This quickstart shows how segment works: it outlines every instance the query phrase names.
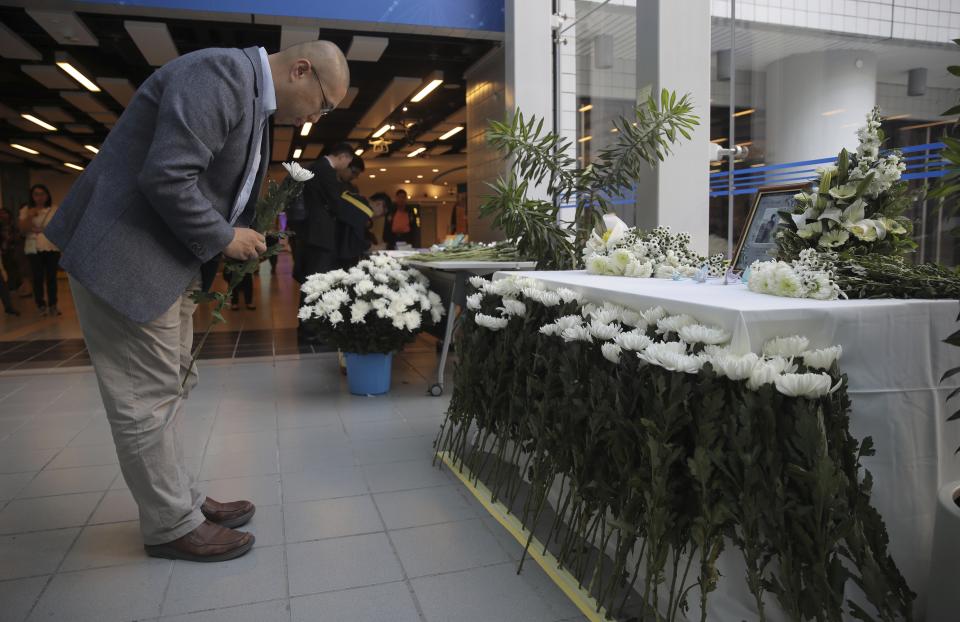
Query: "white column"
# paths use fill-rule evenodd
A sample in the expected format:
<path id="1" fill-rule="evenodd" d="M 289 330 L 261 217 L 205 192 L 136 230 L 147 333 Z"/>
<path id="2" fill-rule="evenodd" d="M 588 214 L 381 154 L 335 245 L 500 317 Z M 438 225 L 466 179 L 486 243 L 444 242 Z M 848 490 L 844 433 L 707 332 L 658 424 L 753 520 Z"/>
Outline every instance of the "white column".
<path id="1" fill-rule="evenodd" d="M 509 115 L 518 107 L 528 119 L 532 114 L 544 120 L 543 133 L 552 132 L 554 128 L 553 117 L 553 101 L 554 79 L 553 46 L 551 24 L 552 14 L 552 0 L 505 0 L 505 64 L 506 110 Z M 545 184 L 540 187 L 531 187 L 528 195 L 532 198 L 547 199 Z"/>
<path id="2" fill-rule="evenodd" d="M 708 172 L 709 164 L 710 74 L 711 17 L 709 2 L 678 2 L 674 0 L 637 0 L 637 84 L 641 94 L 648 84 L 656 95 L 663 88 L 690 95 L 700 122 L 689 141 L 685 140 L 673 148 L 673 153 L 642 179 L 638 185 L 635 224 L 645 228 L 664 225 L 691 233 L 693 250 L 705 254 L 708 246 L 709 222 Z"/>
<path id="3" fill-rule="evenodd" d="M 766 164 L 793 162 L 835 156 L 842 148 L 853 149 L 857 146 L 856 130 L 865 123 L 865 116 L 875 104 L 877 95 L 877 59 L 872 53 L 852 50 L 832 50 L 793 55 L 772 63 L 766 67 Z"/>

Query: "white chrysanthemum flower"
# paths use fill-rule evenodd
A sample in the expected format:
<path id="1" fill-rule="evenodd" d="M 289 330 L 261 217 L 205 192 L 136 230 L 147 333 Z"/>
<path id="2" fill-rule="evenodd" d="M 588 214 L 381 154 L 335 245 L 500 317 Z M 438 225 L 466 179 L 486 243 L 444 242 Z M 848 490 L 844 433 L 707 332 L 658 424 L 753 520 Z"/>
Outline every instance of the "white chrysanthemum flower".
<path id="1" fill-rule="evenodd" d="M 678 334 L 681 340 L 690 344 L 701 343 L 708 345 L 718 345 L 726 343 L 730 340 L 731 334 L 723 329 L 718 327 L 695 324 L 680 327 Z"/>
<path id="2" fill-rule="evenodd" d="M 615 364 L 620 364 L 621 346 L 610 342 L 602 344 L 601 349 L 603 356 L 608 360 Z"/>
<path id="3" fill-rule="evenodd" d="M 723 355 L 727 355 L 732 353 L 728 346 L 712 345 L 705 345 L 703 351 L 704 353 L 711 357 L 714 357 Z"/>
<path id="4" fill-rule="evenodd" d="M 636 278 L 649 278 L 653 273 L 653 264 L 649 261 L 641 261 L 635 258 L 632 258 L 625 267 L 623 271 L 624 276 Z"/>
<path id="5" fill-rule="evenodd" d="M 541 291 L 539 295 L 538 302 L 546 307 L 552 307 L 560 305 L 561 300 L 560 296 L 556 292 L 548 291 Z"/>
<path id="6" fill-rule="evenodd" d="M 620 315 L 620 322 L 624 325 L 634 327 L 645 325 L 642 315 L 640 313 L 633 310 L 624 308 Z"/>
<path id="7" fill-rule="evenodd" d="M 743 355 L 736 355 L 728 354 L 711 357 L 710 361 L 714 369 L 719 376 L 726 377 L 732 380 L 743 380 L 749 378 L 758 362 L 759 358 L 755 353 L 747 353 Z"/>
<path id="8" fill-rule="evenodd" d="M 756 364 L 747 381 L 747 388 L 753 391 L 757 391 L 763 386 L 774 383 L 777 378 L 782 374 L 776 367 L 767 362 L 761 361 Z"/>
<path id="9" fill-rule="evenodd" d="M 620 321 L 623 309 L 617 305 L 605 304 L 603 307 L 593 309 L 589 314 L 592 319 L 602 324 L 608 324 Z"/>
<path id="10" fill-rule="evenodd" d="M 641 352 L 654 342 L 648 336 L 641 331 L 630 331 L 621 333 L 615 337 L 614 342 L 625 350 Z"/>
<path id="11" fill-rule="evenodd" d="M 291 178 L 298 182 L 302 183 L 308 181 L 314 177 L 314 173 L 303 167 L 297 162 L 285 162 L 281 164 L 288 172 Z"/>
<path id="12" fill-rule="evenodd" d="M 696 323 L 696 319 L 686 314 L 679 314 L 677 315 L 664 317 L 657 321 L 657 333 L 665 336 L 671 333 L 678 333 L 679 329 Z"/>
<path id="13" fill-rule="evenodd" d="M 829 394 L 833 387 L 832 377 L 825 373 L 809 373 L 805 374 L 785 374 L 775 378 L 775 385 L 778 392 L 791 397 L 803 397 L 813 399 Z"/>
<path id="14" fill-rule="evenodd" d="M 479 310 L 481 307 L 481 303 L 483 299 L 483 293 L 478 292 L 466 297 L 466 305 L 469 310 Z"/>
<path id="15" fill-rule="evenodd" d="M 625 274 L 626 269 L 633 259 L 631 251 L 625 248 L 618 248 L 610 254 L 611 266 L 618 274 Z"/>
<path id="16" fill-rule="evenodd" d="M 583 321 L 582 317 L 578 315 L 567 315 L 569 316 L 564 316 L 557 319 L 556 323 L 560 331 L 573 327 L 582 325 Z"/>
<path id="17" fill-rule="evenodd" d="M 666 344 L 653 344 L 644 351 L 637 354 L 639 358 L 653 364 L 661 367 L 670 371 L 674 371 L 693 374 L 698 373 L 703 365 L 704 361 L 701 357 L 678 353 L 669 349 L 657 347 Z"/>
<path id="18" fill-rule="evenodd" d="M 504 306 L 497 309 L 504 315 L 510 316 L 525 317 L 527 311 L 526 307 L 523 303 L 516 299 L 504 298 L 503 301 Z"/>
<path id="19" fill-rule="evenodd" d="M 559 335 L 560 330 L 559 326 L 555 323 L 551 323 L 541 327 L 539 330 L 541 334 L 549 336 L 555 336 Z"/>
<path id="20" fill-rule="evenodd" d="M 375 286 L 372 280 L 365 278 L 357 282 L 354 288 L 358 295 L 363 295 L 373 291 Z"/>
<path id="21" fill-rule="evenodd" d="M 809 351 L 802 353 L 804 364 L 811 369 L 818 369 L 829 370 L 842 354 L 842 346 L 838 345 L 831 347 Z"/>
<path id="22" fill-rule="evenodd" d="M 439 323 L 444 313 L 444 309 L 439 305 L 435 305 L 430 309 L 431 318 L 433 323 Z"/>
<path id="23" fill-rule="evenodd" d="M 342 322 L 343 322 L 344 318 L 342 314 L 339 310 L 334 310 L 327 315 L 327 320 L 334 326 Z"/>
<path id="24" fill-rule="evenodd" d="M 299 309 L 298 314 L 298 320 L 305 321 L 311 319 L 314 315 L 314 307 L 311 305 L 305 305 Z"/>
<path id="25" fill-rule="evenodd" d="M 809 339 L 798 335 L 796 336 L 775 338 L 767 341 L 763 347 L 763 352 L 765 356 L 781 356 L 787 358 L 791 358 L 799 356 L 809 348 Z"/>
<path id="26" fill-rule="evenodd" d="M 772 284 L 773 293 L 778 296 L 799 298 L 803 296 L 805 292 L 802 281 L 797 273 L 788 266 L 784 268 L 777 269 L 774 275 L 774 280 Z"/>
<path id="27" fill-rule="evenodd" d="M 793 358 L 786 358 L 782 356 L 774 356 L 766 359 L 764 362 L 776 370 L 779 374 L 790 373 L 794 373 L 798 370 L 798 366 L 794 362 Z"/>
<path id="28" fill-rule="evenodd" d="M 621 333 L 621 327 L 617 324 L 607 324 L 594 319 L 589 325 L 588 330 L 593 337 L 599 340 L 609 341 L 615 339 L 616 336 Z"/>
<path id="29" fill-rule="evenodd" d="M 362 300 L 358 300 L 350 306 L 351 315 L 350 319 L 351 323 L 359 323 L 364 322 L 367 314 L 372 308 L 372 306 L 369 302 Z"/>
<path id="30" fill-rule="evenodd" d="M 672 279 L 675 274 L 677 273 L 676 268 L 668 264 L 664 263 L 657 266 L 653 276 L 660 279 Z"/>
<path id="31" fill-rule="evenodd" d="M 479 326 L 495 331 L 499 330 L 507 326 L 508 322 L 508 318 L 499 318 L 480 313 L 476 313 L 475 316 L 475 321 Z"/>
<path id="32" fill-rule="evenodd" d="M 404 325 L 407 330 L 413 332 L 420 328 L 422 319 L 420 313 L 414 311 L 410 311 L 403 314 Z"/>
<path id="33" fill-rule="evenodd" d="M 561 287 L 556 290 L 556 294 L 560 296 L 561 300 L 565 303 L 575 302 L 579 302 L 581 299 L 581 295 L 578 293 L 568 288 Z"/>
<path id="34" fill-rule="evenodd" d="M 585 266 L 588 273 L 600 275 L 612 274 L 616 274 L 616 268 L 613 262 L 609 257 L 602 255 L 590 255 L 585 262 Z"/>
<path id="35" fill-rule="evenodd" d="M 641 314 L 643 321 L 646 326 L 656 326 L 659 320 L 667 316 L 667 313 L 664 308 L 660 306 L 656 306 L 645 311 L 641 312 Z"/>
<path id="36" fill-rule="evenodd" d="M 582 325 L 578 325 L 562 330 L 559 335 L 567 342 L 577 341 L 592 342 L 592 337 L 589 328 Z"/>

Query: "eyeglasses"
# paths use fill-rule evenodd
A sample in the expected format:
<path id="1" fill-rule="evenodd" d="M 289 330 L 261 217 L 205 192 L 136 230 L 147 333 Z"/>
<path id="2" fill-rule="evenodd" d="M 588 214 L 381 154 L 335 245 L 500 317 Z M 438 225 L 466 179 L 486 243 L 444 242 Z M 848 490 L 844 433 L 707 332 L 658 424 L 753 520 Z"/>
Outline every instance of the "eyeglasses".
<path id="1" fill-rule="evenodd" d="M 329 100 L 326 96 L 323 88 L 322 83 L 314 67 L 311 66 L 311 70 L 317 81 L 320 88 L 323 99 L 323 104 L 319 112 L 319 116 L 321 117 L 326 115 L 336 107 L 329 104 Z"/>

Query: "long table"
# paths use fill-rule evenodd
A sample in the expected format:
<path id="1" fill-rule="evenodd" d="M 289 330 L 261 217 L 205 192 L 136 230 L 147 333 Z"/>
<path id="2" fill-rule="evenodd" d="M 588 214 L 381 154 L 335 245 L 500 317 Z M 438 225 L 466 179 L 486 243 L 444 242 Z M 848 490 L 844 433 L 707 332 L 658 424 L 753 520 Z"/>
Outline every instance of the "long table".
<path id="1" fill-rule="evenodd" d="M 743 284 L 725 285 L 715 279 L 702 284 L 689 280 L 680 281 L 600 276 L 578 271 L 554 272 L 513 272 L 508 274 L 534 277 L 554 286 L 568 287 L 594 300 L 607 300 L 638 309 L 661 305 L 670 313 L 688 313 L 702 322 L 720 326 L 732 332 L 732 348 L 760 352 L 765 341 L 776 336 L 805 335 L 813 347 L 842 346 L 841 370 L 848 374 L 853 410 L 851 419 L 852 433 L 859 438 L 872 436 L 878 453 L 863 462 L 874 478 L 873 503 L 884 518 L 889 532 L 891 553 L 917 596 L 918 620 L 925 610 L 939 486 L 960 479 L 960 457 L 954 453 L 960 444 L 960 422 L 947 422 L 948 414 L 960 406 L 960 397 L 949 410 L 944 398 L 957 384 L 957 376 L 939 384 L 943 372 L 960 364 L 960 349 L 941 342 L 957 328 L 958 301 L 940 300 L 848 300 L 822 301 L 778 297 L 751 292 Z M 727 553 L 721 561 L 721 589 L 711 597 L 711 620 L 756 619 L 748 590 L 723 589 L 744 572 L 741 560 Z"/>

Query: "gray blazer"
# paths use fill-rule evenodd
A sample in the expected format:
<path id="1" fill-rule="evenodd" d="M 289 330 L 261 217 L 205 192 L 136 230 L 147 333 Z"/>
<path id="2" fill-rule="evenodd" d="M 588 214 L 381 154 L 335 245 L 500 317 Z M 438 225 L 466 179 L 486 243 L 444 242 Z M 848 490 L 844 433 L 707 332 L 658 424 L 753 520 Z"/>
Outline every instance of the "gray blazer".
<path id="1" fill-rule="evenodd" d="M 235 226 L 246 226 L 252 221 L 253 211 L 270 158 L 267 131 L 258 145 L 253 136 L 262 115 L 263 73 L 258 47 L 244 49 L 208 49 L 187 54 L 163 66 L 143 83 L 103 144 L 100 151 L 72 187 L 44 234 L 62 250 L 61 266 L 76 280 L 124 315 L 139 323 L 152 320 L 168 309 L 198 275 L 203 264 L 215 260 L 233 238 L 233 227 L 227 222 L 243 182 L 253 164 L 255 149 L 261 149 L 261 163 L 249 201 Z"/>

